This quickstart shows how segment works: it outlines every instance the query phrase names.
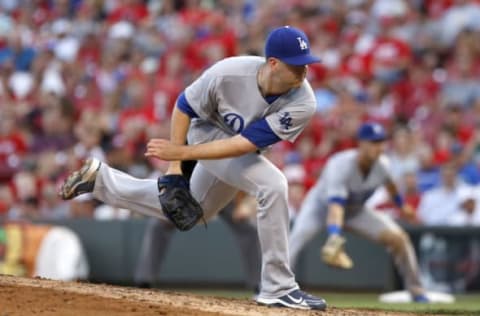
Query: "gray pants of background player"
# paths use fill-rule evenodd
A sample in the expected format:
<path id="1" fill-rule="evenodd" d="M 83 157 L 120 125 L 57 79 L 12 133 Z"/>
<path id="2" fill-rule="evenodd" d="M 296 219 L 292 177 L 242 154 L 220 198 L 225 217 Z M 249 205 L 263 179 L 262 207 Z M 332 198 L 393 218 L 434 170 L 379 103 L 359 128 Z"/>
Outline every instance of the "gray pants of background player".
<path id="1" fill-rule="evenodd" d="M 382 243 L 392 253 L 396 266 L 403 278 L 406 288 L 415 295 L 422 288 L 419 275 L 418 262 L 412 245 L 408 237 L 397 223 L 385 214 L 369 209 L 363 209 L 357 214 L 350 218 L 346 217 L 345 228 L 378 243 Z M 293 269 L 297 261 L 298 256 L 304 246 L 320 232 L 326 225 L 327 205 L 325 201 L 321 199 L 314 186 L 307 195 L 304 201 L 301 209 L 292 229 L 289 239 L 290 245 L 290 261 Z"/>
<path id="2" fill-rule="evenodd" d="M 166 254 L 170 241 L 176 230 L 173 224 L 162 221 L 157 218 L 150 218 L 145 229 L 143 240 L 135 272 L 135 282 L 138 284 L 153 284 L 157 282 L 161 266 Z M 232 217 L 235 207 L 234 203 L 230 203 L 219 213 L 219 217 L 227 224 L 234 234 L 241 251 L 246 273 L 246 286 L 253 291 L 257 291 L 260 280 L 260 268 L 261 264 L 260 249 L 257 233 L 255 226 L 247 220 L 236 220 Z"/>
<path id="3" fill-rule="evenodd" d="M 249 154 L 240 157 L 218 160 L 199 161 L 195 167 L 190 182 L 191 191 L 193 195 L 202 206 L 207 220 L 215 215 L 231 201 L 239 190 L 256 197 L 258 206 L 257 215 L 257 226 L 262 255 L 261 284 L 260 297 L 267 298 L 276 298 L 286 294 L 299 287 L 289 266 L 288 243 L 289 219 L 287 200 L 287 181 L 282 172 L 263 156 L 255 154 Z M 94 197 L 108 204 L 136 211 L 148 216 L 154 216 L 164 218 L 158 200 L 158 194 L 157 181 L 152 179 L 138 179 L 102 164 L 97 177 L 93 193 Z"/>

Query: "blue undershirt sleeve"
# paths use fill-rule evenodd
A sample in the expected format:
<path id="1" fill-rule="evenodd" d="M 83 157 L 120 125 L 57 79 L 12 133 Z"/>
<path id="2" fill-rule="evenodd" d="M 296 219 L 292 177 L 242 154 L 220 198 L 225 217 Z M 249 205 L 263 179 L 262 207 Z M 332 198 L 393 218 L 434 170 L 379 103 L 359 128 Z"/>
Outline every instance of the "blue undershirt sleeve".
<path id="1" fill-rule="evenodd" d="M 265 119 L 263 118 L 252 123 L 245 128 L 240 134 L 258 147 L 256 148 L 263 148 L 278 142 L 281 140 L 272 130 Z"/>
<path id="2" fill-rule="evenodd" d="M 343 206 L 346 204 L 346 199 L 341 197 L 331 197 L 328 202 L 331 203 L 335 203 L 339 204 Z"/>
<path id="3" fill-rule="evenodd" d="M 179 96 L 177 100 L 177 108 L 187 115 L 192 118 L 197 118 L 199 117 L 196 113 L 192 108 L 188 102 L 185 96 L 185 92 L 182 92 Z"/>

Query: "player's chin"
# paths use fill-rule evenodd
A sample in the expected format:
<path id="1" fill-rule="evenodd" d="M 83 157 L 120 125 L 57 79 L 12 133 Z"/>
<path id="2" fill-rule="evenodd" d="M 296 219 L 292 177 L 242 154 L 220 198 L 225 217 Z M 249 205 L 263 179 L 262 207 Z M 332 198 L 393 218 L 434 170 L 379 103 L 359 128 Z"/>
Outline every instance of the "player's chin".
<path id="1" fill-rule="evenodd" d="M 371 160 L 372 163 L 376 161 L 380 158 L 380 154 L 374 154 L 376 155 L 372 155 Z"/>
<path id="2" fill-rule="evenodd" d="M 303 79 L 299 79 L 295 80 L 292 84 L 292 87 L 297 88 L 301 87 L 301 86 L 303 83 L 304 79 L 302 78 Z"/>

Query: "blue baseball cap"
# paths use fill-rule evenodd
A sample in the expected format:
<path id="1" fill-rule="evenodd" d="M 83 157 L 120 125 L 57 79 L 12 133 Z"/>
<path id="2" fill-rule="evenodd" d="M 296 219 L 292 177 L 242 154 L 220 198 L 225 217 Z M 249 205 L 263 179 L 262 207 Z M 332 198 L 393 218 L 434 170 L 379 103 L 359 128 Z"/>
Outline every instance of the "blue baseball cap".
<path id="1" fill-rule="evenodd" d="M 368 122 L 363 124 L 362 124 L 358 130 L 357 135 L 358 140 L 369 141 L 375 142 L 384 141 L 387 137 L 386 132 L 384 128 L 381 124 L 377 123 Z"/>
<path id="2" fill-rule="evenodd" d="M 272 57 L 276 58 L 289 65 L 301 66 L 313 63 L 320 62 L 320 58 L 310 54 L 310 44 L 308 39 L 304 32 L 296 28 L 288 26 L 282 26 L 271 31 L 266 40 L 265 49 L 265 55 L 267 58 Z"/>

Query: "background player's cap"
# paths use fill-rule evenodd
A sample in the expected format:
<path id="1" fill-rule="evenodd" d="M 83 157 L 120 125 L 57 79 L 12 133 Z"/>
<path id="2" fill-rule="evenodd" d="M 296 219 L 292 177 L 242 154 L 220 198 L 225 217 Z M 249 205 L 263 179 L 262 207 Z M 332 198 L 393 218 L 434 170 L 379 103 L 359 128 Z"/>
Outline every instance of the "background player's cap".
<path id="1" fill-rule="evenodd" d="M 265 47 L 265 57 L 274 57 L 279 59 L 286 64 L 299 66 L 313 63 L 320 62 L 320 58 L 310 54 L 310 44 L 308 39 L 304 32 L 296 28 L 288 26 L 284 26 L 275 29 L 267 36 Z"/>
<path id="2" fill-rule="evenodd" d="M 386 132 L 384 128 L 381 124 L 371 122 L 367 122 L 367 123 L 362 124 L 358 130 L 357 135 L 358 140 L 371 141 L 375 142 L 380 141 L 384 141 L 387 137 Z"/>

